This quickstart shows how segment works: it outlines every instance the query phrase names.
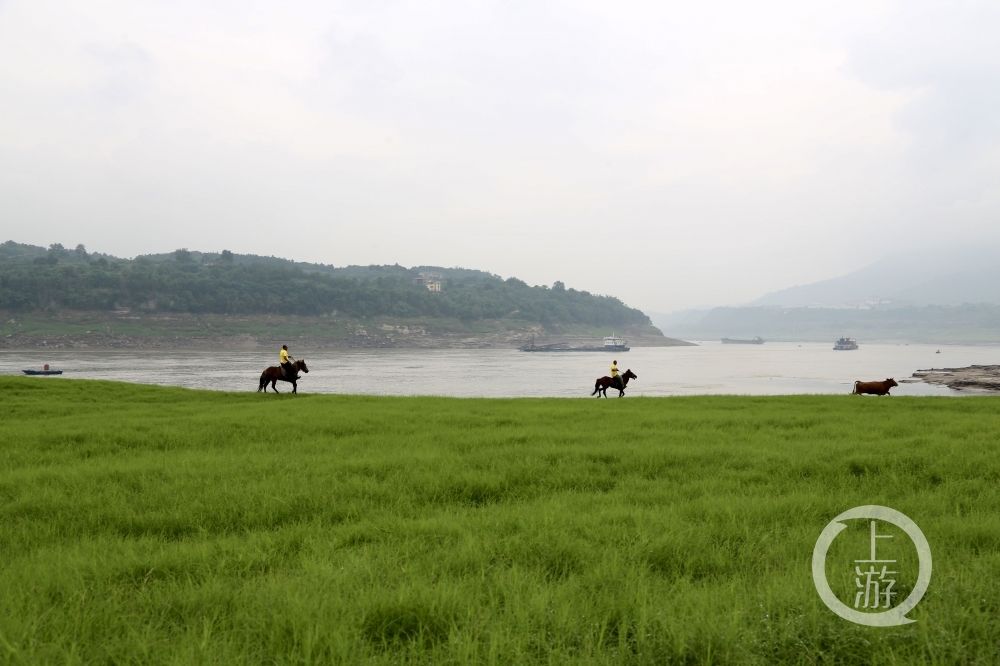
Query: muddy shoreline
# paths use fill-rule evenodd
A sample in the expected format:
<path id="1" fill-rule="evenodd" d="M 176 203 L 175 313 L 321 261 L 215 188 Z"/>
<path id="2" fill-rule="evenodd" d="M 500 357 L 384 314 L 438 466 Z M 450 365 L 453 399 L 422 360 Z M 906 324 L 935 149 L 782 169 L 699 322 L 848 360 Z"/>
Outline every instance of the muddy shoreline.
<path id="1" fill-rule="evenodd" d="M 99 333 L 77 334 L 17 334 L 0 337 L 0 350 L 79 350 L 162 351 L 195 349 L 205 351 L 217 349 L 254 351 L 272 349 L 285 343 L 298 350 L 449 349 L 517 349 L 532 339 L 520 333 L 507 331 L 490 334 L 446 333 L 422 333 L 418 335 L 353 334 L 340 337 L 330 337 L 305 334 L 291 334 L 281 337 L 246 335 L 128 335 Z M 628 337 L 629 345 L 636 347 L 688 346 L 694 343 L 667 337 L 638 335 Z M 538 338 L 543 344 L 549 338 L 575 345 L 595 345 L 595 339 L 589 336 L 563 335 Z"/>
<path id="2" fill-rule="evenodd" d="M 0 350 L 155 350 L 272 349 L 284 343 L 299 350 L 444 349 L 516 349 L 533 341 L 539 344 L 561 342 L 577 345 L 595 345 L 609 332 L 600 327 L 587 326 L 547 327 L 534 322 L 511 319 L 485 320 L 375 318 L 366 320 L 325 316 L 226 315 L 175 313 L 139 313 L 122 310 L 110 312 L 81 311 L 19 312 L 0 311 Z M 620 332 L 631 344 L 640 347 L 688 345 L 692 343 L 663 336 L 657 328 L 650 326 L 624 327 Z"/>
<path id="3" fill-rule="evenodd" d="M 929 384 L 942 385 L 958 391 L 981 391 L 996 392 L 1000 391 L 1000 365 L 973 365 L 959 368 L 935 368 L 918 370 L 911 375 Z"/>

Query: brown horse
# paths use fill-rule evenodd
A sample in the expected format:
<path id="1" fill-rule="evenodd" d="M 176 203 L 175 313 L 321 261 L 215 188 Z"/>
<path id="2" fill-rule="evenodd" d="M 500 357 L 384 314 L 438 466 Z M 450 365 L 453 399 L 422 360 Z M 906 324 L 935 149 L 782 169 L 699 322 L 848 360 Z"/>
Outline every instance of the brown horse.
<path id="1" fill-rule="evenodd" d="M 637 379 L 637 375 L 633 373 L 629 368 L 621 376 L 623 384 L 620 386 L 610 377 L 606 376 L 596 379 L 595 386 L 592 396 L 599 393 L 607 399 L 606 390 L 611 387 L 618 388 L 619 392 L 619 398 L 624 396 L 624 389 L 630 379 Z"/>
<path id="2" fill-rule="evenodd" d="M 287 381 L 293 384 L 293 393 L 297 393 L 297 387 L 298 371 L 308 373 L 309 371 L 304 360 L 298 360 L 292 365 L 296 371 L 294 378 L 287 378 L 279 365 L 266 368 L 262 373 L 260 377 L 260 383 L 257 392 L 263 391 L 267 392 L 266 385 L 270 382 L 272 388 L 277 394 L 276 381 Z"/>

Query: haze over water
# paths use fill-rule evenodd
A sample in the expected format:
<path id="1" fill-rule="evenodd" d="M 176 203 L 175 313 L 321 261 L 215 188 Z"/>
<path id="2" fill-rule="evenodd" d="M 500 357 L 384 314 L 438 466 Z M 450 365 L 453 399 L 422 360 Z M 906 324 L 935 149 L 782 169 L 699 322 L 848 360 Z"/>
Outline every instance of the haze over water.
<path id="1" fill-rule="evenodd" d="M 622 369 L 630 368 L 640 377 L 627 388 L 628 396 L 653 396 L 727 394 L 765 395 L 850 393 L 853 382 L 895 377 L 900 383 L 893 395 L 963 395 L 956 391 L 919 382 L 904 383 L 916 369 L 1000 363 L 1000 346 L 944 346 L 892 344 L 865 344 L 855 351 L 837 352 L 828 343 L 767 343 L 763 345 L 726 345 L 710 341 L 695 347 L 636 348 L 616 356 Z M 513 350 L 426 350 L 328 351 L 316 353 L 293 349 L 297 356 L 306 359 L 311 372 L 299 382 L 300 393 L 346 393 L 380 395 L 436 395 L 462 397 L 587 397 L 593 389 L 594 379 L 607 374 L 612 355 L 600 353 L 526 353 Z M 261 370 L 277 360 L 265 352 L 196 353 L 188 351 L 121 351 L 32 350 L 0 352 L 0 374 L 19 374 L 23 368 L 40 368 L 43 362 L 66 372 L 62 377 L 33 378 L 41 382 L 71 378 L 101 379 L 229 391 L 255 391 Z M 292 385 L 279 381 L 279 391 L 288 392 Z"/>

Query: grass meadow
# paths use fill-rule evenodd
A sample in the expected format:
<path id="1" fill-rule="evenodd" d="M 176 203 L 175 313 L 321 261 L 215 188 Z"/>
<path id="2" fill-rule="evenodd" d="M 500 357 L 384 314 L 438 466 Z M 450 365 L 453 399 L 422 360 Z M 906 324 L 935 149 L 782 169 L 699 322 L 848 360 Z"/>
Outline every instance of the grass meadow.
<path id="1" fill-rule="evenodd" d="M 0 663 L 19 664 L 399 664 L 987 664 L 1000 662 L 1000 399 L 829 396 L 499 400 L 236 394 L 62 379 L 0 377 Z M 905 627 L 873 628 L 848 623 L 823 606 L 813 586 L 810 567 L 813 545 L 826 524 L 844 509 L 881 503 L 909 515 L 926 534 L 935 559 L 930 589 Z M 845 599 L 853 582 L 836 561 L 827 568 Z"/>

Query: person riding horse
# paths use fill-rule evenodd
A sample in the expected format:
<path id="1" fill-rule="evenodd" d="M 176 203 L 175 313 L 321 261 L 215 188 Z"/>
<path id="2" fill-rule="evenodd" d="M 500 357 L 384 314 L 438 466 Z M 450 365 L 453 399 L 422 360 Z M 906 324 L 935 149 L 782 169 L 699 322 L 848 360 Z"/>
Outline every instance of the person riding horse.
<path id="1" fill-rule="evenodd" d="M 630 379 L 638 379 L 638 376 L 630 369 L 626 369 L 625 373 L 620 373 L 616 379 L 609 376 L 600 377 L 595 380 L 594 390 L 590 395 L 607 398 L 606 390 L 613 387 L 619 389 L 619 397 L 624 397 L 625 390 Z"/>
<path id="2" fill-rule="evenodd" d="M 300 379 L 299 372 L 309 373 L 309 369 L 304 360 L 300 359 L 295 361 L 290 372 L 288 372 L 280 366 L 271 366 L 264 369 L 261 374 L 257 391 L 266 393 L 268 383 L 275 393 L 279 392 L 276 386 L 276 381 L 285 381 L 291 383 L 293 387 L 292 391 L 293 395 L 297 393 L 297 381 Z"/>
<path id="3" fill-rule="evenodd" d="M 610 370 L 612 380 L 614 388 L 624 389 L 624 385 L 620 376 L 619 370 L 617 364 L 617 360 L 613 360 Z"/>
<path id="4" fill-rule="evenodd" d="M 287 345 L 283 345 L 279 353 L 279 366 L 281 367 L 283 375 L 287 378 L 298 379 L 298 372 L 293 364 L 295 360 L 289 353 Z"/>

